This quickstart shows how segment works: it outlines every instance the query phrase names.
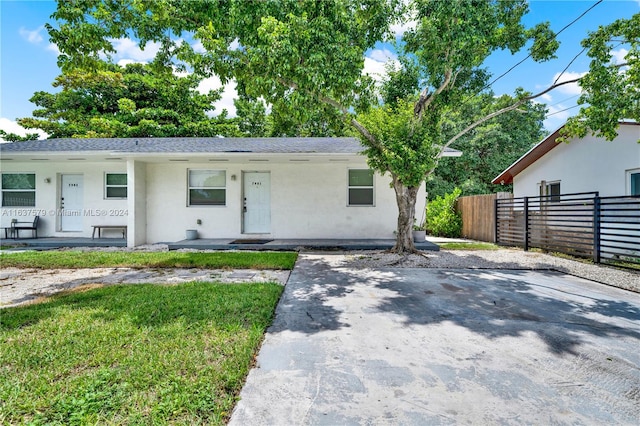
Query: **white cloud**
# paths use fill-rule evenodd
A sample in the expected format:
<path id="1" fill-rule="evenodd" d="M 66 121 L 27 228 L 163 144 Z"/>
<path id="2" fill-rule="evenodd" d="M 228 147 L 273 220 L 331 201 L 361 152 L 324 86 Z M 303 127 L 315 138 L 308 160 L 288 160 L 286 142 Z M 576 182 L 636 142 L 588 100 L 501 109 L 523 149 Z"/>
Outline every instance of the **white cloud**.
<path id="1" fill-rule="evenodd" d="M 201 41 L 198 40 L 192 47 L 194 51 L 198 53 L 202 53 L 206 52 L 206 50 L 203 45 Z"/>
<path id="2" fill-rule="evenodd" d="M 553 100 L 552 96 L 548 93 L 542 94 L 539 98 L 547 102 L 551 102 Z"/>
<path id="3" fill-rule="evenodd" d="M 370 52 L 369 57 L 370 58 L 376 61 L 382 62 L 386 62 L 389 60 L 393 60 L 397 59 L 397 54 L 387 49 L 375 49 Z"/>
<path id="4" fill-rule="evenodd" d="M 368 74 L 377 81 L 381 81 L 386 74 L 385 65 L 390 62 L 396 64 L 397 64 L 397 55 L 394 53 L 387 49 L 373 49 L 365 58 L 364 63 L 363 74 Z"/>
<path id="5" fill-rule="evenodd" d="M 391 32 L 397 37 L 401 37 L 406 31 L 412 29 L 410 30 L 415 29 L 417 25 L 417 21 L 413 20 L 410 20 L 410 21 L 402 23 L 392 24 L 390 28 Z"/>
<path id="6" fill-rule="evenodd" d="M 17 134 L 21 136 L 26 136 L 27 133 L 40 133 L 40 139 L 46 139 L 48 136 L 48 134 L 41 130 L 37 129 L 26 129 L 21 126 L 16 122 L 7 118 L 0 117 L 0 129 L 8 133 L 13 133 Z M 0 137 L 0 141 L 5 142 L 1 139 Z"/>
<path id="7" fill-rule="evenodd" d="M 131 59 L 121 59 L 116 63 L 121 67 L 126 67 L 126 65 L 131 64 L 137 63 L 141 64 L 145 64 L 148 62 L 142 61 L 138 61 Z"/>
<path id="8" fill-rule="evenodd" d="M 56 44 L 52 43 L 49 43 L 46 49 L 53 52 L 58 56 L 62 53 L 61 52 Z"/>
<path id="9" fill-rule="evenodd" d="M 557 83 L 559 83 L 575 79 L 584 76 L 587 72 L 578 73 L 580 72 L 566 72 L 561 75 L 558 73 L 555 74 L 552 81 L 554 82 L 558 79 Z M 556 90 L 561 93 L 569 95 L 577 95 L 581 94 L 581 89 L 577 83 L 571 83 L 558 87 Z"/>
<path id="10" fill-rule="evenodd" d="M 621 64 L 625 62 L 625 57 L 629 52 L 629 51 L 623 48 L 622 48 L 618 50 L 612 51 L 612 55 L 613 63 L 616 64 Z"/>
<path id="11" fill-rule="evenodd" d="M 28 30 L 23 27 L 19 28 L 19 33 L 22 38 L 33 44 L 37 44 L 43 41 L 43 36 L 39 33 L 44 29 L 44 25 L 34 30 Z"/>
<path id="12" fill-rule="evenodd" d="M 215 108 L 213 115 L 217 115 L 221 113 L 223 109 L 227 109 L 229 117 L 235 117 L 237 113 L 233 100 L 238 97 L 235 88 L 236 83 L 233 79 L 225 85 L 219 101 L 214 104 Z M 216 75 L 212 77 L 208 78 L 201 81 L 197 89 L 200 93 L 207 93 L 211 90 L 216 90 L 224 86 Z"/>
<path id="13" fill-rule="evenodd" d="M 158 52 L 161 46 L 159 42 L 150 42 L 146 44 L 144 50 L 140 48 L 138 43 L 128 38 L 123 38 L 119 39 L 110 39 L 116 52 L 115 56 L 123 60 L 131 60 L 135 62 L 147 62 L 153 59 Z"/>

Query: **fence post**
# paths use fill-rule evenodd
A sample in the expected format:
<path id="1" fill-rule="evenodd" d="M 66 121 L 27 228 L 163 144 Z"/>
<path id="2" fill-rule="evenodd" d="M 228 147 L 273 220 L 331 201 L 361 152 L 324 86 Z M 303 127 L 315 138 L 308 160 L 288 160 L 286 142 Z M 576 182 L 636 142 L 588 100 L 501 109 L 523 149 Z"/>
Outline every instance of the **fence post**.
<path id="1" fill-rule="evenodd" d="M 529 212 L 528 203 L 529 197 L 524 197 L 524 223 L 525 221 L 524 228 L 524 251 L 528 251 L 529 247 Z"/>
<path id="2" fill-rule="evenodd" d="M 601 202 L 600 197 L 596 195 L 594 198 L 593 205 L 593 259 L 594 263 L 600 263 L 600 230 Z"/>
<path id="3" fill-rule="evenodd" d="M 497 197 L 494 201 L 494 243 L 498 245 L 498 216 L 499 218 L 498 211 L 498 201 Z"/>

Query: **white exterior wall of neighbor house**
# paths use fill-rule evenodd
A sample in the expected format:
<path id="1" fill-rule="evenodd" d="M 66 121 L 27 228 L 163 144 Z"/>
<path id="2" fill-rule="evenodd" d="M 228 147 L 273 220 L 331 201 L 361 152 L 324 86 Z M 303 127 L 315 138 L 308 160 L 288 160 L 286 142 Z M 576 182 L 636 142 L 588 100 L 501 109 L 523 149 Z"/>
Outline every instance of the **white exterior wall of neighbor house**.
<path id="1" fill-rule="evenodd" d="M 128 208 L 126 199 L 105 199 L 105 173 L 127 173 L 126 164 L 119 162 L 107 163 L 79 162 L 67 161 L 63 162 L 43 161 L 32 161 L 27 163 L 23 162 L 2 162 L 2 173 L 34 173 L 36 186 L 35 193 L 35 206 L 1 207 L 0 214 L 2 227 L 9 226 L 12 218 L 21 221 L 31 221 L 35 215 L 40 215 L 40 222 L 38 226 L 38 236 L 83 237 L 91 236 L 92 230 L 92 225 L 127 225 Z M 62 174 L 77 175 L 83 175 L 83 195 L 82 232 L 60 232 L 60 218 L 61 178 Z M 21 236 L 29 236 L 28 231 L 22 231 Z M 45 178 L 51 181 L 46 183 Z"/>
<path id="2" fill-rule="evenodd" d="M 640 145 L 637 141 L 640 137 L 640 126 L 632 125 L 624 125 L 619 128 L 618 137 L 613 141 L 609 142 L 603 139 L 588 136 L 580 140 L 573 140 L 568 143 L 562 143 L 547 153 L 513 178 L 514 197 L 535 196 L 539 195 L 539 185 L 541 181 L 552 182 L 560 182 L 560 193 L 574 193 L 598 191 L 602 197 L 628 195 L 629 177 L 628 171 L 640 170 Z"/>
<path id="3" fill-rule="evenodd" d="M 184 164 L 148 163 L 147 168 L 147 242 L 175 241 L 184 239 L 186 229 L 197 229 L 199 238 L 248 238 L 261 237 L 293 239 L 298 238 L 393 238 L 397 220 L 397 208 L 393 189 L 389 186 L 390 178 L 376 174 L 374 186 L 375 207 L 347 206 L 348 169 L 368 169 L 363 158 L 351 162 L 321 163 L 270 163 L 219 164 L 191 162 Z M 264 234 L 242 234 L 242 187 L 243 172 L 268 172 L 270 176 L 271 232 Z M 226 174 L 226 206 L 187 206 L 187 174 L 189 169 L 224 170 Z M 423 187 L 418 196 L 417 213 L 424 209 L 426 195 Z"/>

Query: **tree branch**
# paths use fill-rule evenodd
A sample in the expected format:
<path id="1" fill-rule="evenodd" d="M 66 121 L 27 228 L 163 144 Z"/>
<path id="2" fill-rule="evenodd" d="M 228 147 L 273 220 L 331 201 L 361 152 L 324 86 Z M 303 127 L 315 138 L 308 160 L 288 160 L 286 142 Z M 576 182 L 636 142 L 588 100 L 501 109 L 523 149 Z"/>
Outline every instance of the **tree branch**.
<path id="1" fill-rule="evenodd" d="M 451 81 L 453 74 L 452 70 L 449 69 L 445 72 L 445 76 L 444 80 L 437 90 L 429 95 L 427 93 L 428 88 L 426 88 L 421 92 L 419 100 L 416 103 L 414 107 L 414 114 L 420 119 L 424 111 L 433 101 L 437 95 L 438 95 L 448 86 Z"/>
<path id="2" fill-rule="evenodd" d="M 511 105 L 494 112 L 484 117 L 467 127 L 450 139 L 447 143 L 443 145 L 439 153 L 438 158 L 442 155 L 447 148 L 461 137 L 476 127 L 493 118 L 504 113 L 517 109 L 521 105 L 528 101 L 539 97 L 561 86 L 568 84 L 575 83 L 581 80 L 585 76 L 553 84 L 546 89 L 540 92 L 523 98 Z M 626 63 L 613 65 L 613 68 L 619 68 L 630 65 L 627 62 Z"/>
<path id="3" fill-rule="evenodd" d="M 334 99 L 324 95 L 315 93 L 305 90 L 303 90 L 312 96 L 316 97 L 320 101 L 332 106 L 339 110 L 343 115 L 346 121 L 348 120 L 351 125 L 367 140 L 372 147 L 380 151 L 384 150 L 383 146 L 362 124 L 358 122 L 349 109 Z M 281 84 L 295 90 L 302 90 L 297 83 L 289 81 L 279 77 L 278 80 Z M 350 121 L 346 118 L 350 116 Z"/>

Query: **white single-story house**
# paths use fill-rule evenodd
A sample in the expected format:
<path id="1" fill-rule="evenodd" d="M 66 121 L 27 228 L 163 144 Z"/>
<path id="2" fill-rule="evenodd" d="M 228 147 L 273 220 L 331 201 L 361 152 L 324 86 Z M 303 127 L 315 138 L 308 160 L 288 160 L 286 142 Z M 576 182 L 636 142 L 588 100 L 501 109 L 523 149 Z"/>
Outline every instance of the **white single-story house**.
<path id="1" fill-rule="evenodd" d="M 493 180 L 494 184 L 513 184 L 514 197 L 578 193 L 598 191 L 601 197 L 629 195 L 640 195 L 640 123 L 632 121 L 622 121 L 619 126 L 617 137 L 612 142 L 591 135 L 581 139 L 573 138 L 567 143 L 556 143 L 562 127 L 552 133 L 535 146 Z"/>
<path id="2" fill-rule="evenodd" d="M 397 207 L 389 175 L 384 176 L 369 170 L 361 143 L 356 138 L 116 138 L 112 139 L 57 139 L 0 144 L 2 174 L 1 203 L 2 227 L 8 227 L 12 219 L 27 221 L 39 215 L 38 237 L 91 237 L 97 225 L 127 226 L 127 246 L 184 240 L 187 230 L 196 230 L 199 238 L 258 238 L 281 239 L 304 238 L 366 239 L 393 238 L 397 222 Z M 416 210 L 421 211 L 425 206 L 424 186 L 419 192 Z M 459 151 L 449 150 L 447 155 L 458 155 Z M 102 231 L 118 232 L 117 228 Z"/>

